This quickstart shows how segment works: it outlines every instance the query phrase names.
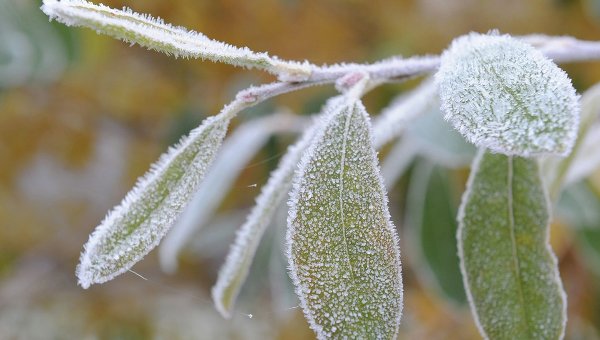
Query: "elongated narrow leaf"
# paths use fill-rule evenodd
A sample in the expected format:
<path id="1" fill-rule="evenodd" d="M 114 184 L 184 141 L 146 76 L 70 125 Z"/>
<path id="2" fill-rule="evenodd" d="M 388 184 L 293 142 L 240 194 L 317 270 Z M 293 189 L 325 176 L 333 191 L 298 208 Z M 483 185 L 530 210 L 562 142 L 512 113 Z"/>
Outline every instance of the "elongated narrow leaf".
<path id="1" fill-rule="evenodd" d="M 487 35 L 472 33 L 455 40 L 447 51 L 443 54 L 439 71 L 436 75 L 442 106 L 445 116 L 464 137 L 479 147 L 485 147 L 504 154 L 527 156 L 545 154 L 567 155 L 575 142 L 579 118 L 579 106 L 576 93 L 567 74 L 531 46 L 506 35 L 491 34 Z"/>
<path id="2" fill-rule="evenodd" d="M 549 208 L 540 177 L 536 160 L 482 152 L 475 161 L 459 214 L 459 225 L 458 238 L 462 272 L 471 307 L 481 332 L 490 339 L 558 339 L 563 336 L 566 319 L 566 299 L 558 273 L 557 261 L 548 243 Z"/>
<path id="3" fill-rule="evenodd" d="M 415 261 L 415 269 L 421 278 L 429 285 L 449 299 L 456 303 L 462 304 L 466 302 L 466 298 L 461 275 L 457 253 L 456 232 L 457 228 L 456 215 L 458 208 L 458 201 L 453 194 L 454 190 L 447 172 L 428 161 L 420 160 L 416 164 L 411 176 L 408 204 L 406 211 L 406 224 L 409 228 L 408 237 L 409 250 L 414 250 L 412 257 Z"/>
<path id="4" fill-rule="evenodd" d="M 270 223 L 277 208 L 284 199 L 290 189 L 295 169 L 303 153 L 314 136 L 316 128 L 314 123 L 313 127 L 309 128 L 295 145 L 291 146 L 277 168 L 272 174 L 256 201 L 256 204 L 246 221 L 237 232 L 236 239 L 219 274 L 217 281 L 212 290 L 212 297 L 217 309 L 223 316 L 228 318 L 241 288 L 246 279 L 256 251 L 265 230 Z"/>
<path id="5" fill-rule="evenodd" d="M 172 225 L 197 189 L 214 157 L 225 135 L 232 113 L 237 109 L 234 105 L 226 107 L 221 114 L 206 119 L 201 125 L 162 156 L 146 175 L 139 179 L 137 185 L 130 191 L 122 202 L 111 211 L 93 233 L 85 246 L 76 271 L 81 287 L 86 288 L 95 283 L 103 283 L 126 271 L 154 248 Z"/>
<path id="6" fill-rule="evenodd" d="M 319 338 L 394 338 L 398 330 L 402 306 L 402 284 L 398 240 L 395 229 L 389 218 L 387 200 L 372 143 L 369 120 L 366 111 L 360 102 L 349 100 L 347 104 L 337 108 L 321 123 L 322 127 L 304 155 L 297 171 L 289 204 L 290 210 L 288 218 L 287 249 L 291 276 L 308 322 Z"/>
<path id="7" fill-rule="evenodd" d="M 80 26 L 92 28 L 98 32 L 132 43 L 136 43 L 142 46 L 176 56 L 206 59 L 217 62 L 222 62 L 237 66 L 254 67 L 265 70 L 280 76 L 281 80 L 302 80 L 310 76 L 311 66 L 307 63 L 286 62 L 269 56 L 265 53 L 256 53 L 246 48 L 238 48 L 219 41 L 213 40 L 200 33 L 169 25 L 158 19 L 136 13 L 128 9 L 120 10 L 101 5 L 97 5 L 83 0 L 44 0 L 42 10 L 51 18 L 70 26 Z"/>
<path id="8" fill-rule="evenodd" d="M 159 249 L 159 258 L 162 270 L 171 273 L 177 269 L 177 257 L 179 253 L 194 232 L 200 229 L 212 215 L 230 189 L 234 181 L 247 164 L 273 133 L 298 129 L 303 126 L 303 122 L 297 117 L 284 113 L 280 113 L 253 120 L 237 128 L 225 141 L 210 170 L 189 204 L 178 219 L 173 228 L 163 240 Z"/>

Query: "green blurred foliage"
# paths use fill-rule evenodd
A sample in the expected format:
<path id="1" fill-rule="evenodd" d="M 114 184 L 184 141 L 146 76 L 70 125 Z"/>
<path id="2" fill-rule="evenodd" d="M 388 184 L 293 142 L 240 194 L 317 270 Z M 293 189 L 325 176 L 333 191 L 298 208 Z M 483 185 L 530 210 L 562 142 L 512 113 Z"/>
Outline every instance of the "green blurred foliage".
<path id="1" fill-rule="evenodd" d="M 313 337 L 283 275 L 267 274 L 270 261 L 283 270 L 280 251 L 281 235 L 276 233 L 265 240 L 249 287 L 243 291 L 238 313 L 230 320 L 220 319 L 207 295 L 240 221 L 228 221 L 229 231 L 212 247 L 221 251 L 208 254 L 192 248 L 181 259 L 180 271 L 174 277 L 161 274 L 154 252 L 134 268 L 149 280 L 128 273 L 109 283 L 84 291 L 75 284 L 74 270 L 81 248 L 91 231 L 165 148 L 208 116 L 216 113 L 243 87 L 273 80 L 270 75 L 194 60 L 179 60 L 116 41 L 86 29 L 68 28 L 49 22 L 39 10 L 39 0 L 0 0 L 0 339 L 111 339 L 262 338 L 301 339 Z M 600 35 L 600 6 L 597 0 L 543 1 L 352 0 L 158 1 L 110 1 L 105 4 L 119 8 L 125 6 L 204 33 L 210 37 L 290 59 L 309 60 L 317 64 L 347 61 L 368 62 L 395 55 L 439 54 L 453 38 L 473 30 L 483 32 L 496 28 L 514 35 L 536 33 L 573 36 L 596 41 Z M 479 339 L 468 308 L 449 304 L 416 277 L 424 269 L 404 260 L 405 304 L 400 339 Z M 600 281 L 590 268 L 579 242 L 580 232 L 559 222 L 553 226 L 553 241 L 569 297 L 568 338 L 597 338 L 600 325 Z M 246 168 L 220 211 L 223 218 L 250 207 L 262 183 L 291 140 L 277 137 L 251 162 L 256 165 Z M 242 115 L 233 125 L 284 105 L 301 114 L 314 113 L 333 90 L 329 88 L 314 88 L 283 96 Z M 580 92 L 600 80 L 600 62 L 564 65 Z M 416 83 L 387 85 L 366 97 L 367 108 L 374 114 L 399 92 Z M 399 185 L 390 195 L 392 212 L 404 244 L 402 214 L 406 185 Z M 466 170 L 438 174 L 447 179 L 450 187 L 463 188 Z M 196 238 L 209 237 L 210 225 Z M 282 214 L 279 227 L 286 225 Z M 247 186 L 258 182 L 258 188 Z"/>

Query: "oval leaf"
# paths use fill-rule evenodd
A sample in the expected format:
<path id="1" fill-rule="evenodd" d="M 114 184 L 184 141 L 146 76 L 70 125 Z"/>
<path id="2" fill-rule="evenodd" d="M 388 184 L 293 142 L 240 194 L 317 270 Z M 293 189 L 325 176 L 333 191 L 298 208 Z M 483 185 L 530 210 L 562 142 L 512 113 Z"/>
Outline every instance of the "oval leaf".
<path id="1" fill-rule="evenodd" d="M 566 73 L 531 46 L 505 35 L 490 34 L 486 35 L 472 33 L 455 40 L 450 47 L 442 56 L 440 69 L 436 75 L 442 106 L 445 116 L 466 139 L 480 147 L 485 147 L 504 154 L 527 156 L 545 154 L 565 155 L 569 153 L 576 139 L 579 115 L 579 107 L 577 95 Z"/>
<path id="2" fill-rule="evenodd" d="M 322 127 L 304 155 L 297 171 L 291 196 L 287 238 L 291 276 L 307 320 L 319 338 L 394 338 L 397 332 L 402 309 L 402 285 L 398 238 L 387 209 L 387 199 L 378 167 L 376 154 L 373 148 L 368 116 L 362 104 L 352 101 L 330 112 L 322 123 Z"/>
<path id="3" fill-rule="evenodd" d="M 86 289 L 92 284 L 105 282 L 126 271 L 156 246 L 175 221 L 197 189 L 223 140 L 232 115 L 230 109 L 237 110 L 234 106 L 225 108 L 221 114 L 206 119 L 201 126 L 192 131 L 189 136 L 183 138 L 177 146 L 173 147 L 154 164 L 146 175 L 139 179 L 137 185 L 130 191 L 122 202 L 111 211 L 93 233 L 85 246 L 76 271 L 81 286 Z"/>
<path id="4" fill-rule="evenodd" d="M 566 321 L 566 298 L 560 281 L 556 259 L 548 243 L 548 232 L 549 212 L 547 198 L 543 188 L 536 160 L 482 152 L 475 161 L 459 214 L 458 244 L 464 281 L 472 311 L 482 334 L 492 339 L 558 339 L 562 337 Z"/>

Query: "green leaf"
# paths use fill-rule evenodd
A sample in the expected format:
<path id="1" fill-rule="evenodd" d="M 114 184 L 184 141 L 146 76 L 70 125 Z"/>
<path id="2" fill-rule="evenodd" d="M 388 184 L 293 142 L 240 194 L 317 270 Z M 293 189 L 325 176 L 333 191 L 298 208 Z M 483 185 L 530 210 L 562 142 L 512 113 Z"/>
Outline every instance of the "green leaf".
<path id="1" fill-rule="evenodd" d="M 290 273 L 306 317 L 318 338 L 395 338 L 398 330 L 402 306 L 402 285 L 398 238 L 388 212 L 387 199 L 378 167 L 376 153 L 373 147 L 368 115 L 361 103 L 356 100 L 349 100 L 346 104 L 336 108 L 326 116 L 317 135 L 303 157 L 296 174 L 290 200 L 287 238 Z"/>
<path id="2" fill-rule="evenodd" d="M 458 203 L 453 194 L 455 191 L 446 171 L 439 167 L 435 167 L 431 162 L 420 160 L 415 166 L 410 184 L 408 205 L 406 211 L 406 224 L 410 227 L 408 235 L 410 239 L 409 244 L 414 245 L 415 253 L 413 257 L 418 262 L 415 268 L 420 275 L 425 281 L 454 302 L 461 304 L 466 303 L 466 297 L 459 265 L 456 237 L 457 224 L 456 215 L 458 208 Z"/>
<path id="3" fill-rule="evenodd" d="M 224 108 L 221 114 L 206 119 L 201 125 L 162 156 L 158 162 L 153 165 L 148 173 L 139 179 L 137 185 L 130 191 L 122 202 L 111 211 L 93 233 L 85 246 L 76 271 L 81 286 L 86 289 L 92 284 L 105 282 L 126 271 L 153 249 L 173 224 L 197 189 L 223 140 L 231 117 L 239 110 L 239 103 Z"/>
<path id="4" fill-rule="evenodd" d="M 566 297 L 559 277 L 557 261 L 548 243 L 549 211 L 547 197 L 542 184 L 536 160 L 489 153 L 482 150 L 475 161 L 459 214 L 458 244 L 464 281 L 472 311 L 482 334 L 491 339 L 558 339 L 563 336 L 566 320 Z"/>
<path id="5" fill-rule="evenodd" d="M 445 118 L 468 140 L 478 146 L 509 155 L 530 156 L 534 155 L 553 154 L 565 156 L 569 153 L 576 139 L 579 119 L 579 107 L 578 98 L 569 78 L 564 72 L 532 46 L 512 38 L 507 35 L 492 34 L 486 35 L 472 33 L 465 36 L 455 39 L 449 49 L 443 53 L 439 70 L 436 77 Z"/>

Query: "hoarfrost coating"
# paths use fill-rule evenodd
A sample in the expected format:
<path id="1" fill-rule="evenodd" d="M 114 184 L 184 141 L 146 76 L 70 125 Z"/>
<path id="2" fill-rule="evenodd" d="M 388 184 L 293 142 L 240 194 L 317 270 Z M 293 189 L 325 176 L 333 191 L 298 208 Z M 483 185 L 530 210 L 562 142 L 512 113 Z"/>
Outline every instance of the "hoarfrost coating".
<path id="1" fill-rule="evenodd" d="M 355 99 L 344 105 L 334 108 L 321 123 L 321 129 L 304 155 L 297 170 L 289 202 L 290 208 L 288 219 L 287 248 L 291 276 L 307 320 L 320 339 L 335 337 L 359 338 L 363 337 L 394 338 L 398 330 L 402 307 L 402 282 L 398 238 L 387 208 L 387 199 L 377 163 L 377 156 L 372 144 L 371 130 L 368 115 L 360 102 Z"/>
<path id="2" fill-rule="evenodd" d="M 136 13 L 128 9 L 120 10 L 101 5 L 97 5 L 81 0 L 44 0 L 42 10 L 50 17 L 70 26 L 82 26 L 91 28 L 100 33 L 107 34 L 127 42 L 133 43 L 177 57 L 200 58 L 250 68 L 259 68 L 280 76 L 281 80 L 295 81 L 307 78 L 310 74 L 311 67 L 307 63 L 289 62 L 280 60 L 265 53 L 256 53 L 246 47 L 241 48 L 208 38 L 204 34 L 188 30 L 182 27 L 177 27 L 164 23 L 160 18 L 156 19 L 150 16 Z"/>
<path id="3" fill-rule="evenodd" d="M 226 107 L 220 115 L 207 118 L 201 126 L 194 130 L 177 145 L 169 149 L 138 182 L 118 206 L 112 210 L 90 236 L 82 254 L 76 271 L 81 287 L 88 288 L 91 284 L 106 282 L 127 271 L 155 247 L 170 228 L 193 195 L 204 176 L 223 140 L 230 120 L 237 107 L 234 105 Z"/>
<path id="4" fill-rule="evenodd" d="M 436 76 L 442 107 L 445 117 L 467 140 L 480 147 L 485 147 L 495 152 L 511 155 L 532 156 L 548 154 L 568 155 L 576 139 L 579 120 L 579 107 L 578 98 L 567 74 L 531 46 L 505 35 L 472 33 L 455 39 L 448 50 L 443 53 L 440 68 Z"/>

